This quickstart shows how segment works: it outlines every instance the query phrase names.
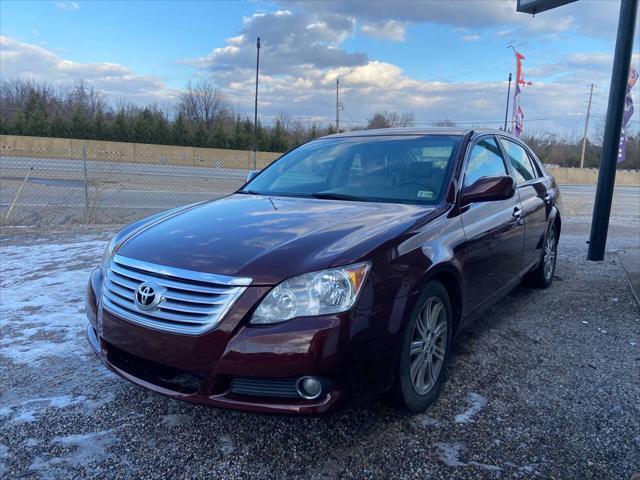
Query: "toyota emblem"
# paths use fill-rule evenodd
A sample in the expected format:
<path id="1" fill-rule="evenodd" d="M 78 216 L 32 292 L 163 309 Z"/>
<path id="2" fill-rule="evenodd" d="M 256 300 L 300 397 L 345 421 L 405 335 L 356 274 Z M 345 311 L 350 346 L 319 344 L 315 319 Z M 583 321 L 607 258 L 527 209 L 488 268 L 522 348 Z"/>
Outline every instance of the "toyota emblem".
<path id="1" fill-rule="evenodd" d="M 137 307 L 143 310 L 152 310 L 156 308 L 162 299 L 159 288 L 151 283 L 141 283 L 138 287 L 135 293 L 135 303 Z"/>

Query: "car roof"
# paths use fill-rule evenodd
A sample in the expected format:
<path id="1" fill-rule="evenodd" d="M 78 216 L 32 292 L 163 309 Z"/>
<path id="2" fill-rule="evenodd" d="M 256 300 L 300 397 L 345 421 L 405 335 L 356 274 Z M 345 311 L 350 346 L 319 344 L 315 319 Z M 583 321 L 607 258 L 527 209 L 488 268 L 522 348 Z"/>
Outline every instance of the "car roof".
<path id="1" fill-rule="evenodd" d="M 455 127 L 432 127 L 426 128 L 422 127 L 418 128 L 412 127 L 403 127 L 401 128 L 390 128 L 363 130 L 358 130 L 325 136 L 320 138 L 339 138 L 358 137 L 381 136 L 423 135 L 451 135 L 462 136 L 467 134 L 471 134 L 475 136 L 483 134 L 498 134 L 515 138 L 508 132 L 495 129 L 474 129 Z"/>

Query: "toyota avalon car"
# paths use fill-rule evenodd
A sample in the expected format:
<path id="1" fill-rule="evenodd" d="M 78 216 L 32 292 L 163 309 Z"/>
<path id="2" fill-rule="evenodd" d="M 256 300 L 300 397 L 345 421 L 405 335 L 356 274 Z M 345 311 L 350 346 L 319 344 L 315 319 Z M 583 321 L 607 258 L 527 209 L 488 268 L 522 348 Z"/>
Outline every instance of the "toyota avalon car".
<path id="1" fill-rule="evenodd" d="M 227 197 L 163 212 L 123 228 L 110 242 L 99 267 L 91 273 L 87 291 L 88 339 L 99 358 L 114 372 L 138 385 L 178 399 L 221 407 L 261 412 L 315 414 L 330 411 L 348 402 L 369 400 L 389 394 L 401 408 L 417 413 L 427 407 L 439 394 L 456 334 L 484 309 L 494 304 L 523 280 L 545 289 L 553 280 L 561 222 L 558 186 L 531 149 L 521 140 L 502 131 L 445 129 L 385 129 L 340 134 L 313 140 L 293 150 L 250 178 L 242 188 Z"/>

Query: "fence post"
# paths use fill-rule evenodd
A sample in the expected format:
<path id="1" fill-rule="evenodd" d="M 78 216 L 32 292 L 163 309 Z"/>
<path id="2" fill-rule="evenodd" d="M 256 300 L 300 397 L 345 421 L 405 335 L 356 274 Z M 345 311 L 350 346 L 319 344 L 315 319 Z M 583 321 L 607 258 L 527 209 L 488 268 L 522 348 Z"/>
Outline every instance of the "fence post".
<path id="1" fill-rule="evenodd" d="M 84 181 L 85 201 L 85 205 L 87 212 L 89 208 L 88 186 L 87 169 L 86 146 L 86 144 L 83 144 L 82 149 L 82 154 L 84 170 Z"/>

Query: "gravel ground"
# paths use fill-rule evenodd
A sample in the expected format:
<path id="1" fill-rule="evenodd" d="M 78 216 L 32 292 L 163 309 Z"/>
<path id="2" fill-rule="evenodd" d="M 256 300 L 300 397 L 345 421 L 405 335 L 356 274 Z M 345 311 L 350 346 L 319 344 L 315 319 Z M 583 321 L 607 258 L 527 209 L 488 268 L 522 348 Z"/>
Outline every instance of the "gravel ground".
<path id="1" fill-rule="evenodd" d="M 254 415 L 215 409 L 178 402 L 136 387 L 110 373 L 95 359 L 84 339 L 83 291 L 89 269 L 96 263 L 113 228 L 67 229 L 58 231 L 8 230 L 1 236 L 0 369 L 0 478 L 303 478 L 558 478 L 629 479 L 640 467 L 640 315 L 614 250 L 639 246 L 640 220 L 612 223 L 606 261 L 599 263 L 585 261 L 588 225 L 577 217 L 565 219 L 559 250 L 557 277 L 552 287 L 543 291 L 519 287 L 460 335 L 448 371 L 448 381 L 436 403 L 422 415 L 401 415 L 383 401 L 326 416 L 310 418 Z"/>

